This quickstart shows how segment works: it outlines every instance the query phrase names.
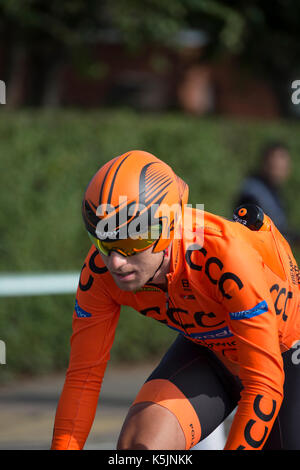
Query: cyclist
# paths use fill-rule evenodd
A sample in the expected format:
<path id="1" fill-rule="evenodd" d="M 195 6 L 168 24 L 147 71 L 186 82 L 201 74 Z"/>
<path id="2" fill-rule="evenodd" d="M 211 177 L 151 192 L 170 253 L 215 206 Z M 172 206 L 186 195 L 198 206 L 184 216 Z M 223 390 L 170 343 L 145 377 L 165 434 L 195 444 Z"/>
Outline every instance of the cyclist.
<path id="1" fill-rule="evenodd" d="M 92 243 L 81 273 L 74 310 L 70 361 L 64 386 L 56 412 L 52 449 L 82 449 L 94 419 L 99 394 L 122 304 L 130 306 L 145 316 L 151 317 L 178 331 L 178 335 L 158 366 L 143 385 L 129 411 L 119 437 L 117 449 L 189 449 L 207 436 L 238 406 L 224 449 L 300 448 L 299 434 L 297 430 L 299 411 L 300 369 L 292 360 L 293 346 L 300 338 L 298 267 L 288 244 L 269 218 L 256 207 L 240 208 L 234 222 L 187 206 L 188 187 L 168 165 L 149 153 L 136 150 L 124 154 L 108 162 L 94 175 L 85 192 L 82 209 L 84 222 Z"/>

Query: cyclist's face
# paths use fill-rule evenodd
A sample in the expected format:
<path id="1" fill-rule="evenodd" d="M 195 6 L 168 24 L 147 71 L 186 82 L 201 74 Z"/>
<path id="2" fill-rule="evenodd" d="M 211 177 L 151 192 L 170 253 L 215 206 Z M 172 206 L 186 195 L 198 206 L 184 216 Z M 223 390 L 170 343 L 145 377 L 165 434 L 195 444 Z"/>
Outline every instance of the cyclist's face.
<path id="1" fill-rule="evenodd" d="M 139 289 L 152 277 L 161 264 L 164 256 L 163 252 L 153 253 L 152 250 L 152 247 L 134 255 L 126 257 L 116 252 L 112 251 L 108 257 L 100 253 L 103 260 L 118 287 L 123 290 L 132 291 Z M 160 274 L 158 271 L 156 277 Z"/>

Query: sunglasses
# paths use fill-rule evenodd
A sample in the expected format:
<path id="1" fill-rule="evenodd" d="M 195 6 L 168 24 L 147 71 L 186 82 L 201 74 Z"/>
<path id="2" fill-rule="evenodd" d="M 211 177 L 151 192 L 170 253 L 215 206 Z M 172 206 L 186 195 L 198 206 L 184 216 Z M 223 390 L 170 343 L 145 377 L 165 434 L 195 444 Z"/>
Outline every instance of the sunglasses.
<path id="1" fill-rule="evenodd" d="M 93 244 L 94 244 L 101 254 L 108 256 L 112 251 L 116 251 L 124 256 L 132 256 L 140 252 L 145 250 L 155 243 L 158 239 L 161 233 L 161 225 L 152 226 L 150 230 L 146 233 L 139 236 L 135 238 L 129 238 L 114 240 L 106 241 L 108 240 L 101 240 L 93 236 L 88 232 L 88 234 Z"/>

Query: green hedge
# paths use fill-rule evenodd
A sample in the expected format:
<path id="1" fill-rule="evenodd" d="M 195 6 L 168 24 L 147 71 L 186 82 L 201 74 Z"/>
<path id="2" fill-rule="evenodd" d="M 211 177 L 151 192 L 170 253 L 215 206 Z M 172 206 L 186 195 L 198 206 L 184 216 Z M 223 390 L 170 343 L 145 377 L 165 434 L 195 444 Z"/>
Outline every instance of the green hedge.
<path id="1" fill-rule="evenodd" d="M 299 123 L 283 121 L 270 122 L 236 121 L 219 118 L 196 118 L 180 114 L 141 114 L 127 110 L 106 110 L 95 112 L 71 111 L 36 111 L 8 112 L 2 107 L 0 115 L 0 180 L 2 197 L 0 203 L 0 273 L 62 271 L 79 271 L 89 246 L 89 242 L 83 227 L 80 210 L 83 192 L 89 180 L 102 164 L 113 157 L 132 149 L 143 149 L 153 153 L 170 164 L 190 186 L 190 203 L 205 203 L 205 209 L 225 216 L 231 216 L 232 202 L 243 175 L 256 164 L 259 149 L 266 139 L 273 138 L 285 140 L 289 144 L 294 161 L 294 170 L 285 191 L 293 225 L 300 227 L 300 216 L 297 205 L 297 197 L 300 179 L 300 140 Z M 12 298 L 0 298 L 0 338 L 7 343 L 7 364 L 0 369 L 0 381 L 17 373 L 41 373 L 65 368 L 68 360 L 71 325 L 74 295 Z M 112 360 L 143 360 L 161 354 L 174 337 L 173 332 L 153 320 L 144 318 L 128 309 L 123 310 L 112 354 Z"/>

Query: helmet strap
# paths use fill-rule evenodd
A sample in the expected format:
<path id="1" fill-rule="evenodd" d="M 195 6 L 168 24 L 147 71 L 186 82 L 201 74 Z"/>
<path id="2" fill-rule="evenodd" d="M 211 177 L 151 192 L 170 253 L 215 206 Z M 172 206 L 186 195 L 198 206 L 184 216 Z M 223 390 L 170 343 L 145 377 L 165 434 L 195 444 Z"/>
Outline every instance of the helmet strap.
<path id="1" fill-rule="evenodd" d="M 162 260 L 159 266 L 156 270 L 151 278 L 147 280 L 149 281 L 145 282 L 148 283 L 152 281 L 156 274 L 160 269 L 163 264 L 164 260 L 166 256 L 166 250 L 163 250 L 163 255 Z"/>

